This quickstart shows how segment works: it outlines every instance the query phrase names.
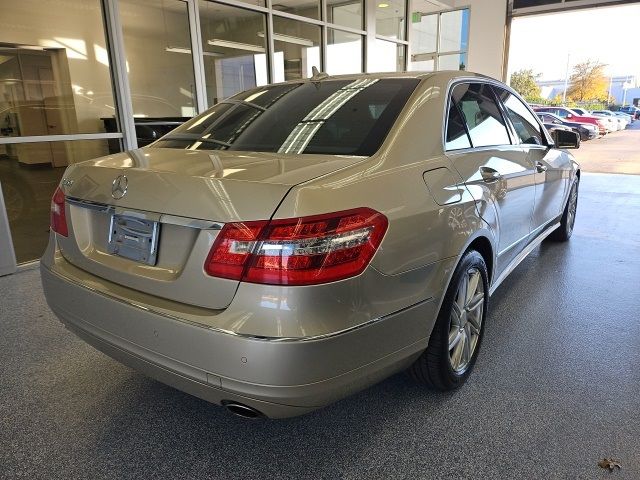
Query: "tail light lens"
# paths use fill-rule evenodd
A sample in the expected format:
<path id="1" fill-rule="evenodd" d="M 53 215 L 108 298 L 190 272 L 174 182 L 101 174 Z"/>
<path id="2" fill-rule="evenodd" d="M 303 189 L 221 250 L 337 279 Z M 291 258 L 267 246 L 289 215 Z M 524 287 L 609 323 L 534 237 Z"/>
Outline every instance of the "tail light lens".
<path id="1" fill-rule="evenodd" d="M 334 213 L 290 219 L 226 224 L 215 241 L 205 265 L 205 270 L 209 275 L 255 283 L 281 285 L 310 285 L 331 282 L 358 275 L 366 268 L 379 246 L 388 226 L 387 217 L 367 207 Z"/>
<path id="2" fill-rule="evenodd" d="M 66 220 L 65 201 L 65 196 L 61 189 L 58 186 L 52 198 L 51 205 L 50 225 L 52 230 L 57 233 L 66 237 L 68 236 L 68 229 Z"/>

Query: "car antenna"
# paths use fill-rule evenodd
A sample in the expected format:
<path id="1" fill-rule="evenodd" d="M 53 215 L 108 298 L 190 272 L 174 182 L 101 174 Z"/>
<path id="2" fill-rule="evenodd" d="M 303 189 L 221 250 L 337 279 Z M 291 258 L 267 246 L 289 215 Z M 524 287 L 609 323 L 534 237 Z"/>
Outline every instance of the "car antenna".
<path id="1" fill-rule="evenodd" d="M 316 66 L 312 66 L 312 75 L 309 79 L 313 81 L 318 81 L 329 77 L 329 75 L 328 74 L 324 72 L 320 72 Z"/>

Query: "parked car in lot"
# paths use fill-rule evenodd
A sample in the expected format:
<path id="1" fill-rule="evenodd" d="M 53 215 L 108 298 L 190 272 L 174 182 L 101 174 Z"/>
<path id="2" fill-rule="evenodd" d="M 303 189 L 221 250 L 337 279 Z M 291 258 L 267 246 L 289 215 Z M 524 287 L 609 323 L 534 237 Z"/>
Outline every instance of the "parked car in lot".
<path id="1" fill-rule="evenodd" d="M 620 108 L 620 112 L 626 113 L 632 116 L 636 119 L 640 119 L 640 108 L 637 107 L 632 105 L 628 105 L 630 106 L 624 106 Z"/>
<path id="2" fill-rule="evenodd" d="M 585 141 L 597 138 L 598 134 L 598 129 L 596 125 L 567 121 L 551 113 L 542 112 L 538 112 L 537 115 L 545 125 L 551 124 L 552 125 L 561 125 L 566 127 L 580 135 L 581 140 Z"/>
<path id="3" fill-rule="evenodd" d="M 571 110 L 579 115 L 584 116 L 590 116 L 591 114 L 591 112 L 585 109 L 578 107 L 572 107 Z"/>
<path id="4" fill-rule="evenodd" d="M 556 131 L 553 139 L 515 91 L 495 80 L 464 72 L 324 76 L 254 88 L 224 100 L 147 147 L 69 166 L 52 200 L 50 242 L 40 264 L 47 303 L 69 329 L 105 353 L 161 381 L 245 416 L 287 417 L 313 411 L 407 367 L 415 379 L 440 391 L 462 386 L 476 362 L 486 324 L 489 297 L 526 255 L 546 238 L 565 242 L 571 237 L 576 213 L 580 170 L 567 148 L 575 148 L 580 140 L 574 132 Z"/>
<path id="5" fill-rule="evenodd" d="M 634 123 L 635 119 L 635 117 L 626 113 L 617 111 L 616 112 L 612 112 L 615 116 L 620 118 L 624 120 L 629 124 L 630 124 Z"/>
<path id="6" fill-rule="evenodd" d="M 592 124 L 597 126 L 601 135 L 603 135 L 609 132 L 607 127 L 610 123 L 609 121 L 602 118 L 591 115 L 579 115 L 574 111 L 566 107 L 557 107 L 552 106 L 548 107 L 538 107 L 534 109 L 537 112 L 542 112 L 551 113 L 565 120 L 575 122 Z"/>
<path id="7" fill-rule="evenodd" d="M 616 115 L 612 112 L 608 110 L 596 110 L 591 113 L 595 116 L 607 118 L 611 122 L 616 131 L 620 130 L 624 130 L 630 122 L 627 118 L 622 118 Z"/>

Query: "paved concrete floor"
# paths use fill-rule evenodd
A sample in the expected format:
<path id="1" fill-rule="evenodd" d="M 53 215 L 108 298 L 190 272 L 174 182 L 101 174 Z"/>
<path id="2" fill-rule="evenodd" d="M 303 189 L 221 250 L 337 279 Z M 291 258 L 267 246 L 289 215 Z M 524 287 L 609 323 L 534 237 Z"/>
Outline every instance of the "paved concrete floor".
<path id="1" fill-rule="evenodd" d="M 601 138 L 582 143 L 580 148 L 572 151 L 584 171 L 588 172 L 609 173 L 640 174 L 640 120 L 637 120 L 625 130 L 611 133 Z"/>
<path id="2" fill-rule="evenodd" d="M 420 388 L 402 374 L 325 409 L 303 417 L 278 421 L 249 421 L 233 417 L 217 407 L 148 379 L 94 350 L 63 329 L 44 304 L 37 270 L 0 279 L 0 477 L 37 479 L 210 478 L 232 479 L 275 478 L 381 479 L 392 478 L 528 478 L 640 479 L 640 320 L 637 314 L 640 298 L 640 176 L 584 175 L 575 234 L 568 244 L 545 243 L 526 259 L 492 298 L 485 340 L 474 375 L 460 391 L 440 395 Z M 624 470 L 609 474 L 595 465 L 605 455 L 619 460 Z"/>

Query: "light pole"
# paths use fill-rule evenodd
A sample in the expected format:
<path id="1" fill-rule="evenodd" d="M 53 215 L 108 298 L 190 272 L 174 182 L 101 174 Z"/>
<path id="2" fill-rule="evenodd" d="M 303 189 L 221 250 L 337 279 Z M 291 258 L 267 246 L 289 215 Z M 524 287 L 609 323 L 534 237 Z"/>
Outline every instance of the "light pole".
<path id="1" fill-rule="evenodd" d="M 566 102 L 567 91 L 568 85 L 569 72 L 570 60 L 570 53 L 568 53 L 567 56 L 567 61 L 565 75 L 564 83 L 563 98 L 562 100 L 563 106 Z"/>
<path id="2" fill-rule="evenodd" d="M 626 101 L 627 91 L 632 85 L 629 79 L 629 77 L 627 77 L 627 79 L 623 84 L 623 96 L 622 105 L 623 107 L 626 105 Z"/>

